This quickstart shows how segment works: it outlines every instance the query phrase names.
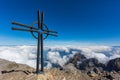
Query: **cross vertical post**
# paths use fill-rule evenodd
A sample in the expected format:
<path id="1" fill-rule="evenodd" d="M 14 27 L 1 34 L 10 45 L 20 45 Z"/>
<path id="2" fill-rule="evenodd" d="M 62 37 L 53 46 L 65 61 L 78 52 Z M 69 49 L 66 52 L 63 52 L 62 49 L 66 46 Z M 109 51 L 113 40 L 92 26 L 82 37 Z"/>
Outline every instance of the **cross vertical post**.
<path id="1" fill-rule="evenodd" d="M 44 62 L 43 49 L 43 34 L 40 34 L 41 38 L 41 72 L 45 71 L 44 70 Z M 43 23 L 44 17 L 44 13 L 42 11 L 41 20 L 41 30 L 43 30 L 43 25 L 44 21 Z"/>
<path id="2" fill-rule="evenodd" d="M 37 59 L 36 70 L 37 75 L 39 72 L 39 62 L 40 50 L 40 33 L 38 33 L 38 38 L 37 51 Z"/>
<path id="3" fill-rule="evenodd" d="M 39 72 L 39 57 L 41 52 L 40 51 L 40 44 L 41 38 L 40 37 L 40 33 L 38 31 L 38 38 L 37 51 L 37 58 L 36 71 L 37 75 Z M 38 29 L 42 28 L 41 27 L 41 26 L 40 23 L 41 25 L 40 18 L 40 11 L 38 9 Z"/>

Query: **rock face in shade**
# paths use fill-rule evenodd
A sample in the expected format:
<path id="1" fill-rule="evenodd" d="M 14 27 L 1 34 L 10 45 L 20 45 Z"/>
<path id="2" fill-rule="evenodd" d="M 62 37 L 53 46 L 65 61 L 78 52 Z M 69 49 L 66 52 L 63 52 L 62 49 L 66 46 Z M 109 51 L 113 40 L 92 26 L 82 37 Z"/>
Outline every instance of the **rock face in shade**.
<path id="1" fill-rule="evenodd" d="M 86 59 L 87 58 L 83 55 L 79 53 L 77 53 L 73 56 L 74 57 L 70 59 L 69 62 L 74 63 L 75 62 L 76 63 L 78 61 L 82 61 Z"/>
<path id="2" fill-rule="evenodd" d="M 114 70 L 115 71 L 120 71 L 120 58 L 115 58 L 117 59 L 110 60 L 107 64 L 106 70 L 110 71 Z"/>
<path id="3" fill-rule="evenodd" d="M 83 55 L 79 53 L 77 53 L 67 62 L 70 63 L 71 63 L 75 65 L 75 67 L 77 67 L 78 69 L 79 64 L 84 60 L 87 58 Z"/>
<path id="4" fill-rule="evenodd" d="M 96 59 L 94 58 L 89 58 L 91 59 L 87 59 L 82 62 L 79 66 L 79 69 L 82 70 L 88 70 L 86 71 L 90 70 L 93 70 L 95 68 L 100 68 L 104 69 L 105 65 L 101 63 Z"/>

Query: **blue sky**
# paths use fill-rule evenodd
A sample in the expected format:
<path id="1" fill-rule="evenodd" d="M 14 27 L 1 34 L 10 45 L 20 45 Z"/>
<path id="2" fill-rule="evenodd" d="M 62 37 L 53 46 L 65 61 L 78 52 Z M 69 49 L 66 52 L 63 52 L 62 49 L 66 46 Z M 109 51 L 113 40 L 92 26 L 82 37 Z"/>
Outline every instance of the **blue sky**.
<path id="1" fill-rule="evenodd" d="M 48 40 L 47 38 L 46 42 L 51 43 L 50 41 L 54 42 L 70 42 L 71 45 L 75 43 L 71 43 L 71 41 L 73 42 L 94 44 L 111 45 L 120 45 L 120 4 L 119 6 L 120 1 L 118 0 L 0 0 L 0 45 L 18 45 L 22 44 L 22 45 L 26 44 L 31 45 L 35 45 L 37 41 L 32 37 L 30 33 L 26 32 L 13 31 L 12 32 L 11 27 L 15 25 L 10 24 L 13 20 L 27 24 L 31 25 L 32 23 L 33 22 L 37 20 L 37 10 L 39 9 L 45 13 L 45 19 L 44 23 L 48 25 L 49 29 L 55 30 L 59 32 L 59 36 L 57 38 L 55 37 L 48 37 Z"/>

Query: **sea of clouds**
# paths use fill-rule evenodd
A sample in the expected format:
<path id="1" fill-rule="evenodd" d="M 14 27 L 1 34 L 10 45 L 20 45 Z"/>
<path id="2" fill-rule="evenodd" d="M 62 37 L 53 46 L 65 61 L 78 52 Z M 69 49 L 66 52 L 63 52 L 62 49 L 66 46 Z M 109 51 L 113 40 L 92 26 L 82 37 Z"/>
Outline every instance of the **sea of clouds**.
<path id="1" fill-rule="evenodd" d="M 53 67 L 53 63 L 54 65 L 58 65 L 62 66 L 72 57 L 73 57 L 75 53 L 79 53 L 83 54 L 86 58 L 97 58 L 100 62 L 104 63 L 110 60 L 115 58 L 120 57 L 120 47 L 118 46 L 83 46 L 85 47 L 77 46 L 53 46 L 55 47 L 49 46 L 45 46 L 44 49 L 44 59 L 45 65 L 43 65 L 47 68 L 49 68 Z M 37 50 L 36 46 L 0 46 L 0 58 L 5 59 L 10 61 L 14 61 L 18 63 L 21 63 L 26 64 L 32 67 L 36 67 L 36 48 Z"/>

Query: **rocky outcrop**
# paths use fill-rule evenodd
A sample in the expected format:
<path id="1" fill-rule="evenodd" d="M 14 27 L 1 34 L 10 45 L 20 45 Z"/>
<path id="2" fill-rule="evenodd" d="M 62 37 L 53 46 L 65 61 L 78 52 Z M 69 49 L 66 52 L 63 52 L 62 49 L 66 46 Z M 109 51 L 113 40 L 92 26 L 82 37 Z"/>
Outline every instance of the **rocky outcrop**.
<path id="1" fill-rule="evenodd" d="M 70 63 L 74 64 L 75 67 L 81 70 L 88 70 L 86 71 L 93 70 L 95 68 L 100 68 L 100 70 L 103 70 L 105 68 L 105 64 L 100 63 L 96 58 L 90 58 L 88 59 L 83 55 L 79 53 L 77 53 L 72 57 L 74 58 L 72 58 L 67 62 Z"/>
<path id="2" fill-rule="evenodd" d="M 115 58 L 117 59 L 110 60 L 107 64 L 106 70 L 111 71 L 120 71 L 120 58 Z"/>
<path id="3" fill-rule="evenodd" d="M 35 71 L 34 68 L 31 67 L 24 64 L 18 64 L 14 62 L 11 62 L 6 60 L 0 59 L 0 80 L 28 80 L 26 78 Z M 32 79 L 35 80 L 33 78 L 29 79 L 32 80 Z"/>
<path id="4" fill-rule="evenodd" d="M 74 65 L 75 67 L 81 71 L 82 71 L 82 73 L 86 74 L 91 78 L 89 79 L 96 80 L 119 80 L 120 78 L 120 58 L 118 58 L 108 61 L 109 62 L 104 64 L 99 62 L 96 58 L 91 58 L 87 59 L 83 56 L 85 55 L 77 54 L 79 53 L 75 54 L 73 58 L 71 59 L 70 59 L 69 63 L 75 64 Z M 79 65 L 78 63 L 79 61 Z"/>
<path id="5" fill-rule="evenodd" d="M 69 61 L 69 63 L 73 63 L 73 64 L 78 62 L 76 61 L 82 61 L 86 59 L 87 58 L 83 55 L 79 53 L 76 53 Z"/>
<path id="6" fill-rule="evenodd" d="M 77 53 L 71 58 L 70 59 L 68 62 L 69 63 L 71 63 L 75 65 L 75 67 L 77 67 L 78 68 L 80 63 L 87 58 L 83 55 L 79 53 Z"/>

